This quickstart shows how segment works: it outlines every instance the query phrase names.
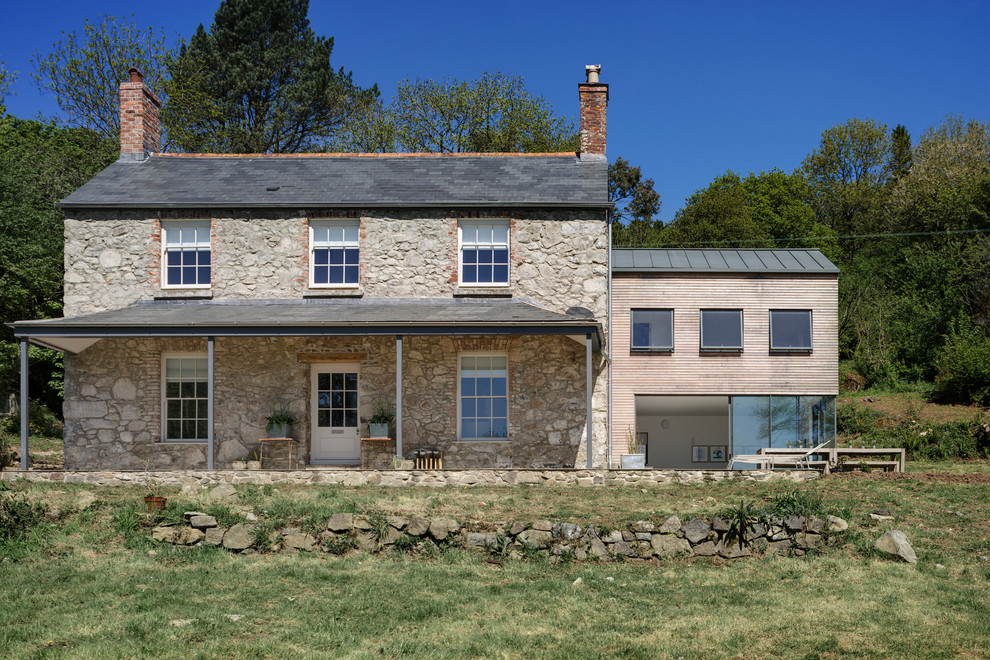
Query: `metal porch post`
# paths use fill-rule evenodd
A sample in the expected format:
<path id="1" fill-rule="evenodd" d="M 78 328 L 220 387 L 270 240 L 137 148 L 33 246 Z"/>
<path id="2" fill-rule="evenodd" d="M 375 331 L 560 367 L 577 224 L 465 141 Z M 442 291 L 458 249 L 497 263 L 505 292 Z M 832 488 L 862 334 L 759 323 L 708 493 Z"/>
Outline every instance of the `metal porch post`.
<path id="1" fill-rule="evenodd" d="M 21 470 L 29 470 L 28 434 L 28 337 L 22 337 L 20 341 L 20 428 L 21 450 Z"/>
<path id="2" fill-rule="evenodd" d="M 593 467 L 592 452 L 593 429 L 592 428 L 592 333 L 588 332 L 586 335 L 586 438 L 586 465 L 589 470 Z"/>
<path id="3" fill-rule="evenodd" d="M 396 339 L 396 441 L 396 455 L 401 461 L 402 455 L 402 357 L 403 337 L 397 334 Z"/>
<path id="4" fill-rule="evenodd" d="M 214 399 L 215 392 L 214 383 L 215 338 L 209 335 L 208 340 L 208 407 L 207 467 L 211 471 L 215 469 L 214 464 L 215 445 L 214 426 L 214 416 L 215 412 Z"/>

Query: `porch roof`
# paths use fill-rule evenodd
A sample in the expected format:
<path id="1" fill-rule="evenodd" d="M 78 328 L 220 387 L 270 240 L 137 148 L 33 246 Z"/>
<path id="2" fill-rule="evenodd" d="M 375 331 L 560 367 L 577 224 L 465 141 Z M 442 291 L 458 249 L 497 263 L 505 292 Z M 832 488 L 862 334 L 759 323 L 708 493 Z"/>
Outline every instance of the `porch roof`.
<path id="1" fill-rule="evenodd" d="M 123 308 L 73 317 L 10 323 L 16 337 L 26 337 L 35 343 L 68 352 L 78 352 L 103 337 L 293 336 L 416 335 L 514 335 L 539 334 L 592 335 L 597 346 L 601 339 L 601 326 L 588 309 L 578 308 L 567 314 L 550 311 L 526 299 L 353 299 L 272 299 L 207 301 L 203 300 L 167 300 L 139 301 Z"/>

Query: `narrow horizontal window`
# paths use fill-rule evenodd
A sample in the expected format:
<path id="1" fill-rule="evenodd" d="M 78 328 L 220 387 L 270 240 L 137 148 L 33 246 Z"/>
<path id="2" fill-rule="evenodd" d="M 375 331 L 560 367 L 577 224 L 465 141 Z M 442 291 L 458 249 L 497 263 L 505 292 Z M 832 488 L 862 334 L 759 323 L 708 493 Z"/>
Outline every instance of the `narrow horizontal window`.
<path id="1" fill-rule="evenodd" d="M 701 336 L 701 349 L 707 351 L 741 351 L 743 347 L 743 331 L 742 310 L 701 310 L 700 314 Z"/>
<path id="2" fill-rule="evenodd" d="M 631 345 L 632 349 L 643 350 L 668 351 L 673 350 L 673 310 L 667 309 L 658 310 L 631 310 L 631 326 L 632 330 Z"/>
<path id="3" fill-rule="evenodd" d="M 812 310 L 770 310 L 770 346 L 772 351 L 789 352 L 806 352 L 812 350 Z"/>

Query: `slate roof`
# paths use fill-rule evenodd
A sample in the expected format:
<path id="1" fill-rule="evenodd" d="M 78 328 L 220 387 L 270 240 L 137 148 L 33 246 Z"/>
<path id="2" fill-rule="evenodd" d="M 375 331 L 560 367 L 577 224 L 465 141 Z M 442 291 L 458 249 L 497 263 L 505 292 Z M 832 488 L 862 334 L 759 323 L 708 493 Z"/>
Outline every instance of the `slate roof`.
<path id="1" fill-rule="evenodd" d="M 612 269 L 613 273 L 634 272 L 665 273 L 692 272 L 697 273 L 736 273 L 839 274 L 839 268 L 817 249 L 760 250 L 728 249 L 632 249 L 612 249 Z"/>
<path id="2" fill-rule="evenodd" d="M 573 153 L 536 155 L 524 154 L 456 154 L 332 155 L 318 154 L 225 156 L 221 155 L 155 155 L 142 162 L 116 161 L 58 204 L 62 208 L 306 208 L 321 207 L 352 208 L 451 207 L 608 207 L 607 162 L 604 158 L 582 158 Z"/>
<path id="3" fill-rule="evenodd" d="M 461 299 L 393 299 L 226 300 L 222 301 L 180 300 L 141 301 L 123 308 L 74 317 L 11 323 L 16 336 L 43 337 L 169 336 L 244 335 L 263 336 L 315 335 L 447 334 L 566 334 L 598 332 L 599 324 L 593 317 L 556 313 L 523 299 L 472 300 Z"/>

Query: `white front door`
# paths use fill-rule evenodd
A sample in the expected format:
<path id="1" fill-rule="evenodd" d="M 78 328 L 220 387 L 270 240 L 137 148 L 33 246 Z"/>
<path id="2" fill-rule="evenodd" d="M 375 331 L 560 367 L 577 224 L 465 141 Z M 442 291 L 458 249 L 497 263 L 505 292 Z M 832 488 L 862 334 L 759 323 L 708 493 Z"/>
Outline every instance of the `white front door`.
<path id="1" fill-rule="evenodd" d="M 311 464 L 359 464 L 361 459 L 358 407 L 358 364 L 322 364 L 312 366 L 311 381 L 312 400 L 311 405 L 312 417 Z"/>

